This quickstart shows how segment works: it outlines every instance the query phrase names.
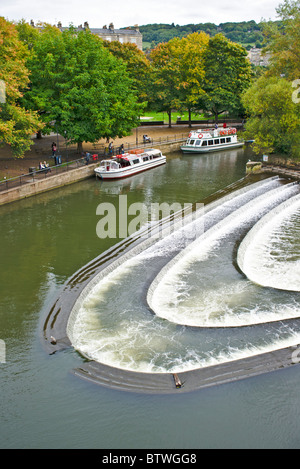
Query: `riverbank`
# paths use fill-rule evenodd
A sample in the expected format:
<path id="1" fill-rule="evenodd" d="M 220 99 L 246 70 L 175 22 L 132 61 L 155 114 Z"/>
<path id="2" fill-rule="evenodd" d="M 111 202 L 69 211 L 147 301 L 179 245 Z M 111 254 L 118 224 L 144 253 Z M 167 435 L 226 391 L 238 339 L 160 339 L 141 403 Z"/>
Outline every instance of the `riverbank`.
<path id="1" fill-rule="evenodd" d="M 66 145 L 65 139 L 58 135 L 51 135 L 49 136 L 43 136 L 41 139 L 33 138 L 33 144 L 30 150 L 26 152 L 23 158 L 14 158 L 8 144 L 0 149 L 0 180 L 7 179 L 28 173 L 30 167 L 38 167 L 40 161 L 45 161 L 50 164 L 53 164 L 51 145 L 54 140 L 56 142 L 63 162 L 73 160 L 81 157 L 77 152 L 76 145 Z M 110 140 L 116 150 L 122 143 L 126 149 L 126 145 L 143 144 L 143 135 L 146 134 L 153 140 L 157 141 L 161 138 L 180 136 L 184 138 L 188 135 L 190 128 L 186 125 L 169 127 L 165 125 L 163 126 L 142 126 L 132 130 L 132 134 L 126 137 L 113 139 Z M 108 145 L 105 139 L 100 139 L 95 146 L 89 143 L 83 143 L 83 151 L 89 151 L 95 153 L 100 149 Z"/>
<path id="2" fill-rule="evenodd" d="M 29 172 L 25 174 L 9 179 L 4 180 L 0 185 L 0 206 L 9 203 L 29 197 L 86 179 L 94 176 L 94 171 L 98 163 L 98 155 L 94 161 L 93 157 L 90 162 L 86 162 L 85 158 L 80 158 L 76 160 L 69 161 L 67 158 L 65 163 L 61 157 L 62 163 L 56 166 L 50 165 L 50 171 L 37 171 L 37 166 L 29 168 Z M 152 143 L 143 144 L 143 149 L 146 150 L 152 146 L 159 148 L 163 154 L 168 154 L 180 150 L 181 145 L 186 140 L 184 134 L 178 135 L 172 135 L 172 136 L 152 138 Z M 134 144 L 127 143 L 128 147 L 124 145 L 124 150 L 136 148 Z M 104 154 L 104 147 L 99 153 L 99 157 Z"/>

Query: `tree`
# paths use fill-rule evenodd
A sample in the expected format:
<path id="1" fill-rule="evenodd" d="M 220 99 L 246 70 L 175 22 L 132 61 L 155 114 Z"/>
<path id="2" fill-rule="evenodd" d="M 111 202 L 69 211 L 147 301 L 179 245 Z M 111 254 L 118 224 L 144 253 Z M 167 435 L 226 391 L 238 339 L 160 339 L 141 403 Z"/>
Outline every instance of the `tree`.
<path id="1" fill-rule="evenodd" d="M 209 40 L 208 47 L 204 55 L 205 65 L 205 83 L 204 88 L 206 93 L 203 100 L 203 107 L 214 115 L 216 122 L 220 113 L 226 111 L 241 111 L 241 94 L 251 84 L 251 65 L 247 58 L 247 51 L 241 46 L 232 42 L 220 33 Z"/>
<path id="2" fill-rule="evenodd" d="M 33 108 L 43 113 L 43 119 L 47 125 L 47 131 L 54 130 L 68 139 L 70 143 L 77 143 L 79 152 L 82 152 L 82 142 L 95 142 L 104 137 L 121 137 L 129 134 L 138 121 L 140 107 L 137 103 L 137 99 L 132 89 L 132 81 L 129 77 L 123 62 L 114 57 L 109 51 L 104 48 L 102 40 L 91 33 L 88 29 L 78 32 L 72 27 L 63 32 L 51 30 L 40 35 L 39 40 L 34 43 L 31 56 L 28 62 L 31 72 L 31 88 L 26 95 L 26 102 L 30 103 Z"/>
<path id="3" fill-rule="evenodd" d="M 199 109 L 199 104 L 204 94 L 205 62 L 205 54 L 209 41 L 209 36 L 203 32 L 191 34 L 181 40 L 180 64 L 179 68 L 180 72 L 178 78 L 177 88 L 179 95 L 180 104 L 179 109 L 187 109 L 189 113 L 189 124 L 191 127 L 191 111 Z"/>
<path id="4" fill-rule="evenodd" d="M 141 103 L 147 101 L 147 95 L 149 87 L 151 74 L 151 66 L 149 61 L 145 55 L 135 44 L 129 43 L 121 43 L 118 41 L 103 41 L 103 44 L 115 57 L 124 61 L 128 73 L 133 82 L 133 86 Z"/>
<path id="5" fill-rule="evenodd" d="M 299 34 L 300 28 L 300 14 L 299 10 L 300 0 L 292 1 L 285 0 L 277 10 L 282 17 L 283 28 L 268 24 L 266 29 L 268 44 L 268 50 L 272 53 L 271 64 L 266 73 L 257 80 L 253 84 L 243 97 L 243 101 L 249 116 L 246 126 L 246 135 L 250 138 L 255 140 L 254 148 L 257 153 L 266 152 L 278 152 L 283 153 L 295 159 L 300 159 L 300 107 L 298 95 L 299 91 L 299 82 L 300 73 L 299 50 L 300 38 Z"/>
<path id="6" fill-rule="evenodd" d="M 167 43 L 159 44 L 151 53 L 151 58 L 154 68 L 154 95 L 156 99 L 155 105 L 161 108 L 159 110 L 166 110 L 169 116 L 169 126 L 171 126 L 171 109 L 188 109 L 189 111 L 196 106 L 203 92 L 204 68 L 203 55 L 208 43 L 209 39 L 205 33 L 200 33 L 193 33 L 182 39 L 175 38 Z"/>
<path id="7" fill-rule="evenodd" d="M 0 81 L 5 92 L 0 103 L 0 142 L 9 144 L 12 150 L 13 155 L 19 157 L 23 156 L 25 151 L 29 149 L 32 143 L 31 135 L 41 126 L 37 114 L 29 111 L 24 107 L 19 104 L 23 94 L 23 90 L 27 87 L 29 80 L 29 72 L 25 65 L 28 54 L 28 50 L 18 38 L 17 30 L 13 24 L 0 17 Z"/>
<path id="8" fill-rule="evenodd" d="M 291 80 L 300 79 L 300 0 L 284 0 L 284 3 L 280 5 L 276 10 L 281 19 L 281 21 L 279 25 L 270 22 L 264 24 L 264 29 L 265 41 L 267 45 L 263 51 L 271 53 L 271 66 L 269 74 L 278 76 L 282 75 Z"/>
<path id="9" fill-rule="evenodd" d="M 300 159 L 300 104 L 293 101 L 291 83 L 284 78 L 270 77 L 264 75 L 258 79 L 244 95 L 243 98 L 244 105 L 251 118 L 247 119 L 245 138 L 255 138 L 254 149 L 258 155 L 261 152 L 267 153 L 278 152 L 287 154 L 297 159 Z"/>

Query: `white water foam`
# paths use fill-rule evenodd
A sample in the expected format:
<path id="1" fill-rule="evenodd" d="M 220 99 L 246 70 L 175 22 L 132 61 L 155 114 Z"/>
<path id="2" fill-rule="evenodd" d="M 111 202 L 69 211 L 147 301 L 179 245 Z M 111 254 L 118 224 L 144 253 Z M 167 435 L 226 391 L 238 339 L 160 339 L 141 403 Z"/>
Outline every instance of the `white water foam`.
<path id="1" fill-rule="evenodd" d="M 178 326 L 170 317 L 168 321 L 151 313 L 141 300 L 143 296 L 144 282 L 149 267 L 160 257 L 170 253 L 174 247 L 173 242 L 181 242 L 177 232 L 153 244 L 148 244 L 145 250 L 134 250 L 134 256 L 121 257 L 91 283 L 83 293 L 77 302 L 68 325 L 68 334 L 73 345 L 77 350 L 88 358 L 110 366 L 133 371 L 158 373 L 186 371 L 247 357 L 298 344 L 300 340 L 300 331 L 290 328 L 258 331 L 258 337 L 243 328 L 236 327 L 235 332 L 224 335 L 216 326 L 224 326 L 227 320 L 236 326 L 245 325 L 247 318 L 256 315 L 256 323 L 265 322 L 268 313 L 278 320 L 278 307 L 288 317 L 293 317 L 297 308 L 294 297 L 283 297 L 266 309 L 264 298 L 256 299 L 257 290 L 252 291 L 249 280 L 238 278 L 226 278 L 226 236 L 239 227 L 243 219 L 247 221 L 247 214 L 242 215 L 245 208 L 236 209 L 235 199 L 232 195 L 226 198 L 227 208 L 221 203 L 212 204 L 215 210 L 208 210 L 206 216 L 217 220 L 224 219 L 221 225 L 217 224 L 201 237 L 204 244 L 196 251 L 198 264 L 206 265 L 205 276 L 210 279 L 211 260 L 217 264 L 219 258 L 214 255 L 213 247 L 217 247 L 225 260 L 219 270 L 218 284 L 219 290 L 206 284 L 206 293 L 201 300 L 212 309 L 208 317 L 202 319 L 202 324 L 206 326 L 213 322 L 215 329 L 209 332 Z M 268 210 L 269 202 L 277 202 L 293 193 L 295 188 L 285 186 L 257 200 L 253 207 L 253 218 L 259 208 Z M 178 275 L 177 288 L 184 290 L 186 279 L 194 265 L 192 255 L 186 265 L 182 265 L 182 276 Z M 195 308 L 195 303 L 199 301 L 194 297 L 188 297 L 194 286 L 190 284 L 190 291 L 184 292 L 185 300 L 190 302 L 189 311 L 185 311 L 186 318 Z M 244 204 L 248 197 L 247 190 L 243 190 L 237 195 Z M 279 184 L 273 181 L 269 181 L 263 185 L 269 189 Z M 248 190 L 253 194 L 262 194 L 262 187 Z M 174 289 L 166 292 L 172 300 Z M 224 297 L 221 292 L 225 293 L 227 303 L 224 309 Z M 186 248 L 184 255 L 189 253 L 190 249 Z M 194 241 L 192 250 L 197 246 Z M 228 313 L 225 319 L 224 310 Z M 223 264 L 225 269 L 222 277 Z M 230 218 L 225 218 L 230 212 Z"/>
<path id="2" fill-rule="evenodd" d="M 300 195 L 297 195 L 274 209 L 269 213 L 250 231 L 241 244 L 238 253 L 238 262 L 239 266 L 246 276 L 252 281 L 262 286 L 291 291 L 300 292 Z"/>
<path id="3" fill-rule="evenodd" d="M 147 299 L 151 308 L 158 316 L 178 324 L 199 327 L 227 327 L 246 326 L 279 320 L 298 317 L 299 310 L 294 303 L 288 304 L 268 304 L 253 307 L 253 289 L 252 284 L 239 277 L 218 278 L 218 268 L 225 272 L 225 265 L 219 265 L 218 261 L 226 236 L 230 236 L 237 228 L 257 217 L 257 214 L 267 210 L 274 202 L 278 204 L 283 200 L 298 192 L 298 186 L 292 185 L 280 187 L 256 198 L 243 206 L 217 224 L 183 251 L 164 267 L 152 284 L 149 290 Z M 215 271 L 210 272 L 210 277 L 203 279 L 199 272 L 208 270 L 208 265 L 212 263 L 216 257 Z M 195 284 L 193 290 L 191 286 L 199 278 L 199 285 Z M 230 257 L 228 263 L 232 262 Z"/>

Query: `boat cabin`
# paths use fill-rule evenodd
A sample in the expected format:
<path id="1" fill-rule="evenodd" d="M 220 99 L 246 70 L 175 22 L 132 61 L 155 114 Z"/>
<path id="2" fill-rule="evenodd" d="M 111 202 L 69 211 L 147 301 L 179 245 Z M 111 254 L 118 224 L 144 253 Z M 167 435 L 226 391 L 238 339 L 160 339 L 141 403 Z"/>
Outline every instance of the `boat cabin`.
<path id="1" fill-rule="evenodd" d="M 207 147 L 216 146 L 216 145 L 220 146 L 232 143 L 237 141 L 236 130 L 235 128 L 229 128 L 227 129 L 216 129 L 212 130 L 206 129 L 204 130 L 200 129 L 196 131 L 191 132 L 187 140 L 186 145 L 193 146 L 198 147 L 196 146 Z"/>
<path id="2" fill-rule="evenodd" d="M 220 129 L 199 129 L 190 133 L 186 142 L 180 149 L 185 153 L 206 153 L 214 151 L 225 150 L 231 148 L 235 148 L 243 146 L 243 142 L 238 140 L 237 136 L 237 132 L 236 128 L 228 128 L 224 127 Z"/>
<path id="3" fill-rule="evenodd" d="M 101 170 L 110 171 L 118 170 L 124 168 L 137 165 L 138 164 L 146 163 L 148 161 L 162 157 L 161 151 L 154 149 L 150 149 L 145 152 L 143 150 L 139 150 L 142 153 L 137 153 L 138 150 L 132 150 L 134 151 L 119 155 L 117 155 L 111 159 L 101 160 L 99 167 Z"/>

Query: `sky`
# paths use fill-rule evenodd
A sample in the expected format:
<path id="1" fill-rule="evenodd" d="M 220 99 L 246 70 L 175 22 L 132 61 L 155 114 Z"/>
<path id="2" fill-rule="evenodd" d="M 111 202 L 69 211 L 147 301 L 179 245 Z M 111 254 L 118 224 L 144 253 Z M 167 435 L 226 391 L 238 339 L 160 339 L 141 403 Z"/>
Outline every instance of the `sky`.
<path id="1" fill-rule="evenodd" d="M 18 21 L 24 18 L 28 23 L 32 19 L 35 23 L 41 21 L 56 25 L 60 20 L 62 25 L 67 27 L 71 24 L 77 26 L 87 21 L 90 28 L 101 28 L 112 23 L 116 29 L 137 24 L 142 25 L 160 23 L 184 25 L 210 22 L 218 25 L 224 22 L 235 22 L 253 20 L 260 23 L 261 19 L 270 20 L 277 20 L 276 9 L 284 0 L 252 0 L 248 1 L 234 0 L 146 0 L 21 0 L 0 0 L 0 16 L 10 21 Z"/>

